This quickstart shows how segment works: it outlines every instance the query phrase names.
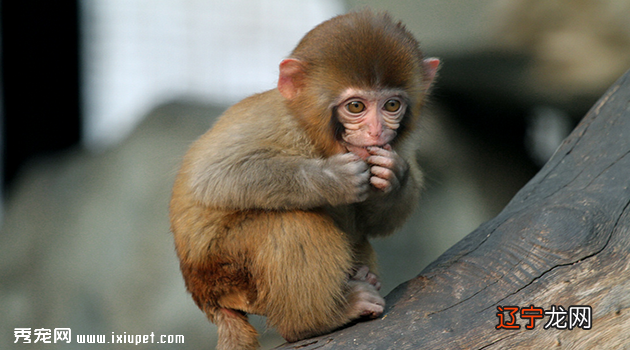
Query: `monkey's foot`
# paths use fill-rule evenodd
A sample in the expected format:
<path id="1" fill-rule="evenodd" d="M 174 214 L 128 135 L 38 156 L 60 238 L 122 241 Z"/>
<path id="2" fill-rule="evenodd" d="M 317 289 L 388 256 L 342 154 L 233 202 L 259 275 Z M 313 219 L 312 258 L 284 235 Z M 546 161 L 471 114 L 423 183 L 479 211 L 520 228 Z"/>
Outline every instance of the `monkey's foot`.
<path id="1" fill-rule="evenodd" d="M 384 310 L 385 302 L 378 292 L 381 286 L 377 276 L 369 271 L 368 266 L 360 266 L 350 278 L 348 285 L 350 289 L 348 295 L 348 307 L 347 314 L 351 319 L 355 319 L 363 317 L 375 318 L 381 315 Z"/>
<path id="2" fill-rule="evenodd" d="M 364 281 L 350 280 L 348 283 L 350 290 L 348 294 L 348 305 L 347 314 L 350 319 L 357 319 L 362 317 L 375 318 L 381 315 L 384 310 L 385 302 L 373 285 Z"/>
<path id="3" fill-rule="evenodd" d="M 377 291 L 381 289 L 381 284 L 379 279 L 377 275 L 371 272 L 370 271 L 368 266 L 364 265 L 359 267 L 354 273 L 355 274 L 350 276 L 350 280 L 361 281 L 367 282 L 373 286 Z"/>

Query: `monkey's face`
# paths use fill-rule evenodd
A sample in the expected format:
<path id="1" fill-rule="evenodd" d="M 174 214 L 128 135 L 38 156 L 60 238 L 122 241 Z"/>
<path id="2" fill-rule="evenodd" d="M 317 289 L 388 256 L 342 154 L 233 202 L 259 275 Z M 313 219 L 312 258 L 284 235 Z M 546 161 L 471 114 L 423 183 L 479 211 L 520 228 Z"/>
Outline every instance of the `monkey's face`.
<path id="1" fill-rule="evenodd" d="M 407 108 L 406 96 L 403 91 L 386 89 L 369 91 L 354 89 L 348 89 L 342 94 L 336 107 L 338 121 L 342 124 L 341 142 L 346 149 L 365 160 L 369 155 L 366 148 L 372 146 L 382 147 L 390 143 L 396 137 L 398 129 Z"/>

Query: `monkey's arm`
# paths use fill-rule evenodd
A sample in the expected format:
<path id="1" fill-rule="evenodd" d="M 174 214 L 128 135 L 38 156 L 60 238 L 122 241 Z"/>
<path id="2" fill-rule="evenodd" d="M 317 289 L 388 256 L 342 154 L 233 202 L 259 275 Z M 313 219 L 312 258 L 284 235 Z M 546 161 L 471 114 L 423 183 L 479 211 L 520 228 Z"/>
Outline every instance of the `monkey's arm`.
<path id="1" fill-rule="evenodd" d="M 369 190 L 369 170 L 366 164 L 356 156 L 349 153 L 337 155 L 326 159 L 308 158 L 301 156 L 288 156 L 279 151 L 259 149 L 247 152 L 237 149 L 228 154 L 224 151 L 222 156 L 193 162 L 188 175 L 192 191 L 204 204 L 215 207 L 234 209 L 309 209 L 326 205 L 336 205 L 352 203 L 364 200 Z"/>

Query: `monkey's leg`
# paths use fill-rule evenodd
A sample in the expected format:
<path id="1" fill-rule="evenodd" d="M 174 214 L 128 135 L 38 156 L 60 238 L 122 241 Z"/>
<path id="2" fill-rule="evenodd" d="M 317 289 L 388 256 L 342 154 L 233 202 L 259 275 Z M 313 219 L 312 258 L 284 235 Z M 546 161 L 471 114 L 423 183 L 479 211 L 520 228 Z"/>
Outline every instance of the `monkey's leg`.
<path id="1" fill-rule="evenodd" d="M 350 274 L 350 280 L 364 281 L 369 283 L 374 286 L 376 290 L 380 290 L 381 286 L 380 280 L 378 276 L 378 272 L 376 254 L 367 238 L 368 237 L 359 237 L 357 241 L 353 245 L 354 259 L 354 264 L 353 269 Z"/>
<path id="2" fill-rule="evenodd" d="M 267 235 L 258 250 L 256 266 L 263 267 L 254 274 L 259 275 L 263 284 L 259 286 L 259 298 L 257 308 L 268 317 L 268 323 L 277 329 L 282 336 L 290 342 L 331 331 L 359 317 L 380 315 L 384 302 L 373 285 L 368 282 L 348 279 L 355 261 L 353 250 L 346 235 L 338 229 L 331 218 L 323 213 L 303 211 L 269 212 Z"/>
<path id="3" fill-rule="evenodd" d="M 173 211 L 173 229 L 176 247 L 180 261 L 180 268 L 188 290 L 197 305 L 218 328 L 218 350 L 239 349 L 258 349 L 257 331 L 248 322 L 246 312 L 250 312 L 251 303 L 256 297 L 256 281 L 252 280 L 247 257 L 248 237 L 235 235 L 244 233 L 230 228 L 234 226 L 238 227 L 242 221 L 248 220 L 247 215 L 236 212 L 211 211 L 201 206 L 188 205 L 185 211 Z M 248 242 L 255 246 L 257 242 Z"/>
<path id="4" fill-rule="evenodd" d="M 248 321 L 246 314 L 250 301 L 254 297 L 251 278 L 246 268 L 241 261 L 230 259 L 223 257 L 214 256 L 204 263 L 188 264 L 184 262 L 180 265 L 188 289 L 199 308 L 205 313 L 209 320 L 218 327 L 218 350 L 253 350 L 259 348 L 257 331 Z"/>

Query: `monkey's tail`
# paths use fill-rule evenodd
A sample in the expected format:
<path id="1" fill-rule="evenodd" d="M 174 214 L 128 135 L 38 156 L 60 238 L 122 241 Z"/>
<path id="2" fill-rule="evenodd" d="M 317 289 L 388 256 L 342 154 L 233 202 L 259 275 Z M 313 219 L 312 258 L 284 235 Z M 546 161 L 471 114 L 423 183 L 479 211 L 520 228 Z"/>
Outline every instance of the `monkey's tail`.
<path id="1" fill-rule="evenodd" d="M 248 321 L 246 314 L 239 311 L 225 308 L 220 308 L 214 312 L 213 322 L 218 326 L 218 341 L 217 350 L 252 350 L 259 349 L 260 345 L 258 341 L 258 334 L 256 330 Z"/>

